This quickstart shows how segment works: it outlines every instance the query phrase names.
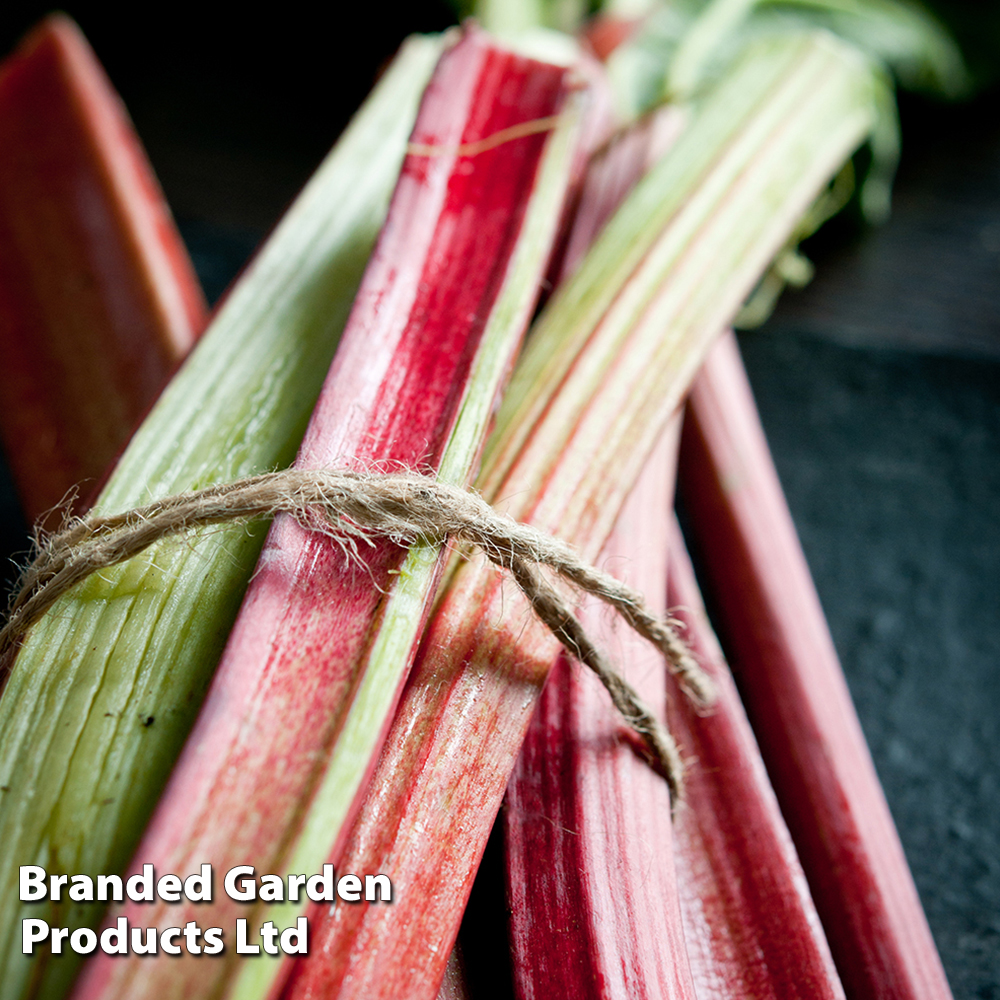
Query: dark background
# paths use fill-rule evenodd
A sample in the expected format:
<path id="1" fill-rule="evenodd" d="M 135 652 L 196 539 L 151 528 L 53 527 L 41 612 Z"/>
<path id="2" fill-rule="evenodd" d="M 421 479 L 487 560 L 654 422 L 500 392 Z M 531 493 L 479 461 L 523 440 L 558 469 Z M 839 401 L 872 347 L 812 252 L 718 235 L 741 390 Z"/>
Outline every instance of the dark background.
<path id="1" fill-rule="evenodd" d="M 807 245 L 819 273 L 807 290 L 787 294 L 764 330 L 741 335 L 741 343 L 777 463 L 865 729 L 955 995 L 972 1000 L 1000 1000 L 1000 587 L 1000 101 L 988 82 L 1000 36 L 1000 6 L 964 3 L 945 7 L 986 89 L 969 105 L 945 106 L 907 96 L 902 103 L 904 150 L 891 221 L 876 231 L 848 219 L 836 221 Z M 184 4 L 126 9 L 79 3 L 70 6 L 133 115 L 210 298 L 217 298 L 317 164 L 398 44 L 409 31 L 440 29 L 454 20 L 447 4 L 419 2 L 390 13 L 374 8 L 321 15 L 289 3 L 269 19 Z M 0 468 L 0 552 L 24 551 L 26 535 L 4 469 Z M 8 51 L 45 5 L 10 4 L 0 12 L 0 51 Z"/>

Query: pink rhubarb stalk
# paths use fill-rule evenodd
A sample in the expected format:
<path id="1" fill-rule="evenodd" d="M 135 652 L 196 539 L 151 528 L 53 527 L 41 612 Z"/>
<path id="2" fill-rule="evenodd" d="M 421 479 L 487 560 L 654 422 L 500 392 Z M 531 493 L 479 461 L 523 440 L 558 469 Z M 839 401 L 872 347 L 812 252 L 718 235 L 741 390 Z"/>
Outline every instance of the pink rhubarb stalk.
<path id="1" fill-rule="evenodd" d="M 844 994 L 799 863 L 744 710 L 705 613 L 679 528 L 674 524 L 669 545 L 668 602 L 673 613 L 687 626 L 683 634 L 715 681 L 720 695 L 710 714 L 694 713 L 673 691 L 668 701 L 667 723 L 691 761 L 685 785 L 685 802 L 680 812 L 675 833 L 678 877 L 689 957 L 700 997 L 838 999 Z"/>
<path id="2" fill-rule="evenodd" d="M 463 483 L 472 475 L 494 402 L 530 315 L 555 231 L 572 158 L 573 106 L 554 129 L 491 145 L 483 141 L 521 124 L 557 116 L 567 103 L 568 71 L 511 54 L 471 29 L 444 55 L 428 87 L 388 217 L 298 457 L 297 466 L 433 470 L 449 481 Z M 285 870 L 317 872 L 336 844 L 388 720 L 438 575 L 439 547 L 424 544 L 409 552 L 389 542 L 363 549 L 361 567 L 336 544 L 281 516 L 273 527 L 199 719 L 134 860 L 136 867 L 152 862 L 158 871 L 188 872 L 210 862 L 219 877 L 236 864 L 253 864 L 259 873 Z M 78 997 L 216 996 L 233 962 L 171 957 L 113 959 L 101 956 L 85 971 Z M 121 911 L 133 925 L 219 925 L 233 939 L 236 918 L 253 914 L 218 891 L 211 905 L 127 906 Z M 241 970 L 252 979 L 248 989 L 266 992 L 281 966 L 260 957 Z M 300 906 L 290 905 L 281 926 L 293 925 Z"/>
<path id="3" fill-rule="evenodd" d="M 508 791 L 506 820 L 515 983 L 520 998 L 559 996 L 580 997 L 693 996 L 727 998 L 840 998 L 844 995 L 795 852 L 742 706 L 706 617 L 680 532 L 667 514 L 669 502 L 647 503 L 638 509 L 624 508 L 616 532 L 632 532 L 629 571 L 643 576 L 650 591 L 658 575 L 671 610 L 685 626 L 684 636 L 717 685 L 718 697 L 710 712 L 698 712 L 672 684 L 667 701 L 668 724 L 689 762 L 684 797 L 672 832 L 668 808 L 650 770 L 621 742 L 622 732 L 588 678 L 559 662 L 544 691 Z M 621 638 L 621 654 L 642 670 L 641 650 L 629 650 L 630 637 Z M 663 698 L 663 661 L 658 662 L 646 682 L 650 697 L 658 679 Z M 663 965 L 665 937 L 681 944 L 672 964 Z M 690 983 L 682 992 L 676 982 L 680 966 Z"/>
<path id="4" fill-rule="evenodd" d="M 520 1000 L 550 998 L 695 998 L 683 933 L 674 865 L 670 794 L 664 781 L 635 750 L 634 737 L 609 709 L 606 691 L 578 664 L 561 652 L 543 691 L 508 787 L 503 817 L 504 822 L 514 984 Z M 665 610 L 667 537 L 680 420 L 669 426 L 622 510 L 599 562 L 647 595 L 660 595 L 660 611 Z M 647 705 L 663 706 L 666 695 L 664 660 L 638 636 L 614 627 L 605 610 L 588 601 L 581 617 L 596 640 L 613 654 Z"/>
<path id="5" fill-rule="evenodd" d="M 606 228 L 572 279 L 547 303 L 507 394 L 480 481 L 484 494 L 514 516 L 575 543 L 585 559 L 597 559 L 630 487 L 711 342 L 782 244 L 815 194 L 864 135 L 872 120 L 860 64 L 825 35 L 758 51 L 712 95 L 669 153 L 635 190 Z M 478 561 L 460 566 L 432 618 L 346 850 L 330 857 L 342 871 L 389 872 L 396 891 L 392 907 L 338 906 L 311 913 L 316 955 L 297 963 L 285 997 L 434 997 L 480 858 L 539 693 L 555 656 L 554 641 L 535 627 L 519 597 Z"/>
<path id="6" fill-rule="evenodd" d="M 772 780 L 801 859 L 847 994 L 910 1000 L 946 1000 L 951 996 L 897 833 L 877 777 L 765 439 L 735 339 L 730 335 L 712 351 L 691 395 L 681 457 L 681 483 L 734 668 Z"/>
<path id="7" fill-rule="evenodd" d="M 42 22 L 0 68 L 0 354 L 0 433 L 27 517 L 34 519 L 61 501 L 71 488 L 80 486 L 83 500 L 92 490 L 206 323 L 206 305 L 189 259 L 128 115 L 78 28 L 65 16 L 55 15 Z"/>

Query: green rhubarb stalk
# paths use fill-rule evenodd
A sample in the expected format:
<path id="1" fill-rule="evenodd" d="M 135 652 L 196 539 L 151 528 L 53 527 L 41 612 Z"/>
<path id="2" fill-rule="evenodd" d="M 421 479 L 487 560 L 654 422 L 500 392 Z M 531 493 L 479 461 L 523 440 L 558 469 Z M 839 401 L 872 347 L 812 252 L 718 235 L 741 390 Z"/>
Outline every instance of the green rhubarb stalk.
<path id="1" fill-rule="evenodd" d="M 198 539 L 168 541 L 81 584 L 32 630 L 16 660 L 0 705 L 0 975 L 5 997 L 61 994 L 76 968 L 72 960 L 51 964 L 44 970 L 21 954 L 21 917 L 40 917 L 63 926 L 81 926 L 100 917 L 95 905 L 18 903 L 18 864 L 35 863 L 53 872 L 117 872 L 125 866 L 191 724 L 220 653 L 264 536 L 264 526 L 211 530 Z M 226 302 L 212 325 L 134 437 L 95 506 L 100 513 L 124 510 L 150 499 L 287 465 L 295 454 L 388 205 L 421 94 L 441 47 L 436 39 L 411 39 Z"/>
<path id="2" fill-rule="evenodd" d="M 692 310 L 712 301 L 718 275 L 755 266 L 748 257 L 742 268 L 734 239 L 716 247 L 712 232 L 731 223 L 719 209 L 721 201 L 746 197 L 751 185 L 761 183 L 760 196 L 732 220 L 760 242 L 770 231 L 788 231 L 791 208 L 784 190 L 768 185 L 774 161 L 786 154 L 798 158 L 785 164 L 789 183 L 815 191 L 843 160 L 842 149 L 851 150 L 873 127 L 882 86 L 860 55 L 831 36 L 802 34 L 765 40 L 755 46 L 754 55 L 730 73 L 697 113 L 697 126 L 682 132 L 674 148 L 637 186 L 610 221 L 570 281 L 561 287 L 538 323 L 507 392 L 501 419 L 484 455 L 484 493 L 491 495 L 516 456 L 536 432 L 537 422 L 594 330 L 606 344 L 601 364 L 591 363 L 579 394 L 560 403 L 580 411 L 605 376 L 605 368 L 658 295 L 670 316 L 676 313 L 676 303 L 663 295 L 664 280 L 675 284 L 703 273 L 708 280 L 684 290 Z M 815 86 L 817 102 L 831 101 L 825 121 L 804 109 L 803 92 Z M 825 128 L 835 130 L 828 145 L 817 141 Z M 729 301 L 716 300 L 716 310 L 725 318 Z M 545 441 L 543 447 L 557 453 L 559 441 Z M 563 435 L 572 434 L 573 420 L 565 420 Z M 812 158 L 813 149 L 832 151 Z"/>
<path id="3" fill-rule="evenodd" d="M 661 163 L 636 187 L 570 281 L 546 306 L 507 393 L 479 486 L 511 514 L 577 544 L 584 558 L 596 558 L 656 436 L 688 385 L 708 345 L 736 310 L 818 192 L 869 132 L 876 114 L 877 82 L 866 59 L 830 36 L 813 34 L 771 39 L 756 46 L 712 93 Z M 326 907 L 311 918 L 312 958 L 297 960 L 284 996 L 290 999 L 321 995 L 431 998 L 438 986 L 471 882 L 537 697 L 554 656 L 553 641 L 534 628 L 521 601 L 477 563 L 466 563 L 455 573 L 429 627 L 345 853 L 333 859 L 343 871 L 387 872 L 394 882 L 392 907 Z"/>

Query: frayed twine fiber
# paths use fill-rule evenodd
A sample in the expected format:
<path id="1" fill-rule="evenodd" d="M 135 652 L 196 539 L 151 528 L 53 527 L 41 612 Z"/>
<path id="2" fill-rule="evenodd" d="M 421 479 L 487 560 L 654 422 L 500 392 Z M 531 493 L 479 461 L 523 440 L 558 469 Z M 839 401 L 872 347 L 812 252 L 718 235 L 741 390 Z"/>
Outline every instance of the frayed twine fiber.
<path id="1" fill-rule="evenodd" d="M 642 738 L 653 764 L 663 773 L 675 802 L 680 798 L 684 765 L 677 747 L 669 733 L 587 636 L 567 601 L 539 571 L 544 564 L 573 585 L 611 605 L 634 630 L 656 646 L 666 657 L 683 690 L 696 704 L 708 706 L 714 699 L 714 685 L 676 633 L 675 622 L 652 615 L 637 592 L 582 561 L 571 547 L 543 532 L 499 514 L 477 494 L 415 473 L 383 474 L 290 469 L 173 496 L 121 514 L 70 519 L 58 532 L 36 538 L 37 554 L 23 574 L 0 637 L 0 657 L 69 589 L 92 573 L 124 561 L 163 538 L 204 526 L 256 519 L 287 511 L 304 527 L 330 536 L 363 565 L 357 546 L 379 537 L 407 546 L 418 542 L 440 544 L 450 538 L 476 546 L 496 565 L 511 572 L 536 614 L 572 655 L 597 673 L 625 721 Z"/>

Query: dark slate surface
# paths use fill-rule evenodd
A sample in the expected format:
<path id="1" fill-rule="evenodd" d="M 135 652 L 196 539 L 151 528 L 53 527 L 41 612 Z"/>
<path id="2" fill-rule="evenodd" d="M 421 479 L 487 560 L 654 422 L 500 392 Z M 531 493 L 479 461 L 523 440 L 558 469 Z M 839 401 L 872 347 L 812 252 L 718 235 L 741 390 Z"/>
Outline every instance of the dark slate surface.
<path id="1" fill-rule="evenodd" d="M 819 267 L 813 286 L 785 298 L 766 329 L 740 337 L 769 438 L 870 744 L 957 999 L 1000 999 L 1000 777 L 998 743 L 1000 634 L 997 565 L 1000 545 L 1000 115 L 989 97 L 962 111 L 907 101 L 902 108 L 906 146 L 892 221 L 876 232 L 836 223 L 808 249 Z M 335 23 L 272 27 L 246 19 L 219 28 L 180 8 L 152 34 L 94 3 L 72 5 L 125 99 L 156 166 L 210 297 L 220 294 L 309 172 L 405 29 L 441 27 L 450 17 L 443 3 L 414 4 L 408 25 L 389 23 L 372 7 L 365 30 L 352 33 L 347 57 Z M 7 476 L 0 467 L 0 553 L 24 552 L 27 536 Z M 43 5 L 21 2 L 0 12 L 0 41 L 5 49 Z"/>

